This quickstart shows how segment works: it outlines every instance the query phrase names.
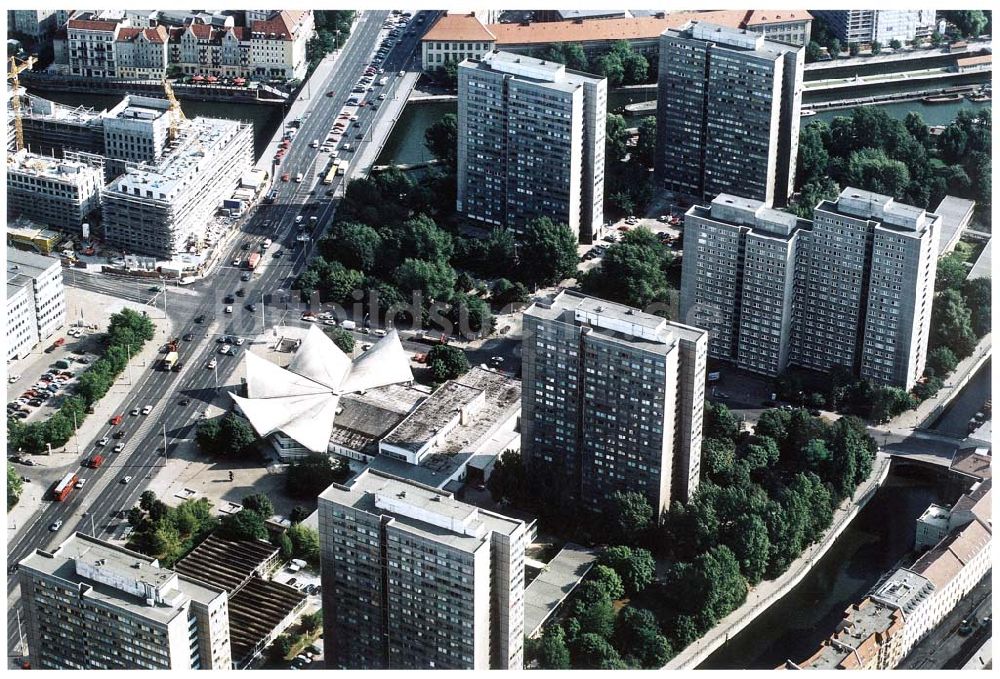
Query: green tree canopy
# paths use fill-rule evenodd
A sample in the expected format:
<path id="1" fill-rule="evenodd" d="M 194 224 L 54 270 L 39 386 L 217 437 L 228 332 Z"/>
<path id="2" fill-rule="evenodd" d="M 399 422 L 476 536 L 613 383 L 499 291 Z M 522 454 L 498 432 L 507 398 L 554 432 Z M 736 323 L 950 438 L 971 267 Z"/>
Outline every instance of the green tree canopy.
<path id="1" fill-rule="evenodd" d="M 446 345 L 437 345 L 429 351 L 427 363 L 436 382 L 442 382 L 456 378 L 466 373 L 470 367 L 468 360 L 464 352 L 460 348 Z"/>
<path id="2" fill-rule="evenodd" d="M 582 288 L 587 293 L 647 311 L 655 304 L 659 313 L 665 315 L 670 292 L 665 272 L 673 260 L 673 255 L 646 228 L 639 228 L 628 233 L 622 241 L 609 247 L 599 268 L 592 269 L 582 280 Z"/>
<path id="3" fill-rule="evenodd" d="M 654 512 L 645 495 L 632 491 L 616 491 L 611 496 L 608 514 L 614 535 L 622 537 L 628 544 L 636 544 L 652 526 L 655 520 Z"/>
<path id="4" fill-rule="evenodd" d="M 249 509 L 256 512 L 261 516 L 265 518 L 271 517 L 274 513 L 274 507 L 267 495 L 260 493 L 256 493 L 244 497 L 241 503 L 244 509 Z"/>
<path id="5" fill-rule="evenodd" d="M 546 627 L 536 648 L 536 657 L 541 668 L 554 670 L 565 669 L 570 669 L 570 654 L 567 644 L 565 632 L 559 624 L 554 624 Z"/>
<path id="6" fill-rule="evenodd" d="M 565 278 L 575 275 L 578 260 L 577 251 L 577 239 L 566 224 L 555 223 L 546 216 L 530 221 L 525 227 L 519 254 L 519 277 L 526 282 L 542 285 L 551 285 Z"/>
<path id="7" fill-rule="evenodd" d="M 645 167 L 653 167 L 655 160 L 655 152 L 657 140 L 656 116 L 644 116 L 640 121 L 638 127 L 638 136 L 636 149 L 635 153 L 638 161 Z"/>
<path id="8" fill-rule="evenodd" d="M 297 558 L 301 558 L 315 565 L 319 565 L 320 546 L 318 532 L 314 529 L 302 523 L 298 523 L 291 526 L 286 532 L 291 542 L 293 555 Z"/>
<path id="9" fill-rule="evenodd" d="M 431 153 L 451 168 L 455 168 L 457 164 L 458 133 L 457 126 L 457 114 L 447 113 L 425 130 L 424 143 Z"/>
<path id="10" fill-rule="evenodd" d="M 253 510 L 244 509 L 236 513 L 225 517 L 221 521 L 219 532 L 221 536 L 233 540 L 267 540 L 268 533 L 262 516 Z"/>
<path id="11" fill-rule="evenodd" d="M 603 670 L 618 669 L 626 669 L 626 666 L 619 654 L 611 644 L 602 636 L 592 633 L 583 633 L 577 640 L 572 650 L 573 664 L 574 668 Z"/>
<path id="12" fill-rule="evenodd" d="M 969 356 L 975 348 L 976 338 L 972 323 L 972 315 L 958 291 L 954 290 L 946 290 L 936 295 L 932 309 L 931 332 L 931 347 L 949 347 L 959 359 Z"/>
<path id="13" fill-rule="evenodd" d="M 614 600 L 621 599 L 625 593 L 624 587 L 621 578 L 615 570 L 603 564 L 597 564 L 593 569 L 591 574 L 593 581 L 601 587 L 610 600 Z"/>
<path id="14" fill-rule="evenodd" d="M 454 292 L 456 277 L 455 271 L 446 262 L 438 261 L 427 261 L 418 259 L 408 258 L 395 270 L 394 279 L 402 292 L 409 293 L 420 291 L 428 301 L 446 301 L 450 300 Z"/>
<path id="15" fill-rule="evenodd" d="M 605 549 L 599 558 L 599 563 L 608 566 L 618 573 L 622 580 L 628 595 L 633 596 L 644 590 L 653 580 L 655 576 L 655 563 L 651 554 L 647 549 L 622 546 L 613 546 Z"/>
<path id="16" fill-rule="evenodd" d="M 9 511 L 16 505 L 23 491 L 23 482 L 20 475 L 17 470 L 9 461 L 7 464 L 7 505 Z"/>
<path id="17" fill-rule="evenodd" d="M 349 356 L 353 354 L 356 342 L 352 333 L 342 328 L 335 328 L 328 333 L 331 339 L 339 349 Z"/>
<path id="18" fill-rule="evenodd" d="M 991 278 L 979 278 L 964 281 L 961 291 L 967 307 L 970 311 L 973 330 L 976 337 L 981 337 L 990 332 L 991 328 Z"/>
<path id="19" fill-rule="evenodd" d="M 959 290 L 963 282 L 968 274 L 968 270 L 962 258 L 954 253 L 942 257 L 938 260 L 935 281 L 935 291 L 942 291 L 948 289 Z"/>

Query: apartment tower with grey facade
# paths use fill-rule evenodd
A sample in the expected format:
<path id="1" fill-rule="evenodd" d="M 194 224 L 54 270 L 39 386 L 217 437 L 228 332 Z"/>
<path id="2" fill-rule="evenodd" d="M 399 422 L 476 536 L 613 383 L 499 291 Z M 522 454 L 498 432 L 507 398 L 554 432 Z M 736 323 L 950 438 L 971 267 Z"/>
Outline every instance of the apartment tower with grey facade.
<path id="1" fill-rule="evenodd" d="M 38 549 L 19 563 L 18 576 L 29 654 L 34 669 L 156 669 L 179 670 L 202 669 L 232 669 L 227 592 L 161 567 L 156 559 L 111 544 L 77 532 L 50 551 Z"/>
<path id="2" fill-rule="evenodd" d="M 896 202 L 890 197 L 847 187 L 835 201 L 821 201 L 811 222 L 768 208 L 761 202 L 722 193 L 707 207 L 694 205 L 686 214 L 681 293 L 681 319 L 710 331 L 710 356 L 773 377 L 792 364 L 825 372 L 839 365 L 872 382 L 910 389 L 925 368 L 941 218 L 922 209 Z"/>
<path id="3" fill-rule="evenodd" d="M 701 438 L 708 332 L 629 307 L 565 290 L 550 301 L 535 303 L 524 312 L 522 407 L 522 449 L 528 472 L 548 478 L 552 487 L 563 490 L 566 501 L 578 501 L 591 511 L 603 511 L 615 491 L 634 491 L 645 495 L 658 515 L 674 501 L 686 502 L 696 490 L 700 471 Z"/>
<path id="4" fill-rule="evenodd" d="M 657 105 L 657 141 L 655 167 L 659 184 L 679 200 L 708 201 L 722 192 L 762 201 L 768 205 L 784 206 L 794 189 L 804 62 L 804 47 L 771 41 L 752 31 L 693 21 L 678 29 L 669 29 L 661 33 Z"/>
<path id="5" fill-rule="evenodd" d="M 333 484 L 319 496 L 318 510 L 324 625 L 328 669 L 522 669 L 524 633 L 524 571 L 526 532 L 525 523 L 456 500 L 450 493 L 369 469 L 345 485 Z"/>
<path id="6" fill-rule="evenodd" d="M 564 223 L 586 244 L 599 237 L 603 224 L 604 151 L 607 98 L 607 79 L 566 69 L 562 64 L 493 50 L 478 60 L 465 60 L 458 67 L 458 170 L 457 211 L 470 219 L 519 231 L 534 218 L 549 217 L 556 223 Z"/>

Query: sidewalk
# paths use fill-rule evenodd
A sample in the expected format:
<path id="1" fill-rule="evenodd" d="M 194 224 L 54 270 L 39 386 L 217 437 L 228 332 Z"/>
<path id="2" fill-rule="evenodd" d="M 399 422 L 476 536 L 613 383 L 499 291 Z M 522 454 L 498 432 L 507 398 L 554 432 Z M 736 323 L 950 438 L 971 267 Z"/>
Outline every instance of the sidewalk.
<path id="1" fill-rule="evenodd" d="M 355 158 L 351 172 L 351 178 L 363 177 L 367 175 L 380 154 L 404 108 L 420 75 L 419 72 L 408 71 L 402 79 L 393 79 L 392 98 L 387 97 L 384 104 L 384 109 L 379 113 L 377 122 L 371 132 L 371 140 L 365 146 L 359 157 Z"/>
<path id="2" fill-rule="evenodd" d="M 923 402 L 915 409 L 901 414 L 882 427 L 888 429 L 917 429 L 930 426 L 933 422 L 975 374 L 992 353 L 991 333 L 981 338 L 971 356 L 964 359 L 958 364 L 936 396 Z"/>
<path id="3" fill-rule="evenodd" d="M 778 579 L 762 582 L 749 590 L 745 604 L 729 614 L 703 636 L 685 648 L 662 669 L 694 669 L 714 651 L 739 632 L 772 604 L 776 602 L 802 580 L 817 560 L 821 558 L 860 511 L 874 495 L 887 476 L 891 459 L 886 456 L 878 456 L 875 461 L 871 475 L 856 490 L 852 499 L 845 500 L 834 513 L 833 520 L 823 539 L 807 548 Z"/>

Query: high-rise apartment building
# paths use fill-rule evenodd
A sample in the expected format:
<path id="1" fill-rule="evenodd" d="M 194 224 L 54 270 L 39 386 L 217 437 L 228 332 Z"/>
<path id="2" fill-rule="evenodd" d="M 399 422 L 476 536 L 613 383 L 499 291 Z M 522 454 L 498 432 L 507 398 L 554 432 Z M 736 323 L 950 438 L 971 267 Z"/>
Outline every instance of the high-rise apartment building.
<path id="1" fill-rule="evenodd" d="M 215 211 L 239 184 L 242 176 L 252 165 L 253 142 L 252 125 L 232 120 L 197 118 L 183 125 L 179 137 L 157 163 L 131 166 L 127 173 L 116 179 L 103 190 L 103 225 L 108 242 L 133 252 L 168 258 L 201 243 L 206 225 Z"/>
<path id="2" fill-rule="evenodd" d="M 521 669 L 523 664 L 524 577 L 525 523 L 457 501 L 450 493 L 368 469 L 346 485 L 333 484 L 320 495 L 318 511 L 322 572 L 322 592 L 327 664 L 328 668 L 368 669 Z"/>
<path id="3" fill-rule="evenodd" d="M 37 343 L 49 337 L 65 324 L 66 316 L 65 291 L 62 274 L 62 266 L 58 260 L 13 248 L 7 248 L 7 360 L 24 357 Z"/>
<path id="4" fill-rule="evenodd" d="M 843 44 L 879 42 L 886 46 L 893 39 L 903 42 L 929 37 L 934 31 L 936 11 L 932 9 L 914 10 L 827 10 L 812 10 L 815 16 L 825 21 L 835 37 L 839 39 Z"/>
<path id="5" fill-rule="evenodd" d="M 8 31 L 29 36 L 37 40 L 50 37 L 56 28 L 55 10 L 8 10 Z"/>
<path id="6" fill-rule="evenodd" d="M 693 21 L 681 27 L 661 33 L 658 83 L 656 172 L 661 185 L 679 199 L 709 200 L 722 192 L 783 206 L 794 189 L 804 62 L 804 47 L 772 41 L 753 31 Z"/>
<path id="7" fill-rule="evenodd" d="M 635 491 L 645 495 L 658 515 L 674 500 L 686 502 L 697 487 L 700 458 L 702 416 L 708 337 L 705 331 L 676 323 L 633 308 L 564 290 L 549 302 L 535 303 L 525 311 L 522 380 L 522 450 L 530 473 L 546 474 L 556 486 L 591 510 L 602 512 L 614 491 Z"/>
<path id="8" fill-rule="evenodd" d="M 923 373 L 927 351 L 941 218 L 920 208 L 898 203 L 890 197 L 849 187 L 844 189 L 836 201 L 822 201 L 814 211 L 814 221 L 803 267 L 802 296 L 792 359 L 799 365 L 824 371 L 838 365 L 849 367 L 864 379 L 909 389 Z"/>
<path id="9" fill-rule="evenodd" d="M 807 232 L 812 224 L 789 213 L 769 208 L 762 202 L 721 193 L 709 206 L 693 206 L 685 216 L 685 256 L 683 262 L 679 317 L 686 322 L 709 331 L 709 356 L 728 361 L 748 370 L 774 376 L 782 372 L 788 363 L 790 352 L 796 265 L 802 246 L 802 233 Z"/>
<path id="10" fill-rule="evenodd" d="M 158 566 L 158 560 L 76 532 L 51 552 L 38 550 L 20 562 L 18 572 L 25 630 L 33 669 L 231 669 L 227 592 Z"/>
<path id="11" fill-rule="evenodd" d="M 774 376 L 791 364 L 823 371 L 841 365 L 874 382 L 909 389 L 921 376 L 925 366 L 941 218 L 918 208 L 897 203 L 892 198 L 848 187 L 833 201 L 824 201 L 815 209 L 813 222 L 768 208 L 761 202 L 724 194 L 713 200 L 710 207 L 693 206 L 685 216 L 685 245 L 680 304 L 682 320 L 709 331 L 709 355 L 751 371 Z"/>
<path id="12" fill-rule="evenodd" d="M 520 231 L 529 221 L 542 216 L 567 225 L 582 242 L 590 242 L 599 235 L 603 224 L 604 153 L 607 92 L 607 79 L 569 70 L 562 64 L 504 52 L 488 52 L 478 61 L 466 60 L 458 66 L 458 170 L 457 211 L 471 219 Z"/>
<path id="13" fill-rule="evenodd" d="M 60 159 L 37 155 L 22 150 L 8 158 L 7 173 L 8 211 L 16 212 L 31 219 L 57 228 L 78 232 L 91 214 L 100 209 L 101 190 L 104 186 L 104 167 L 102 158 L 91 154 L 67 153 Z"/>

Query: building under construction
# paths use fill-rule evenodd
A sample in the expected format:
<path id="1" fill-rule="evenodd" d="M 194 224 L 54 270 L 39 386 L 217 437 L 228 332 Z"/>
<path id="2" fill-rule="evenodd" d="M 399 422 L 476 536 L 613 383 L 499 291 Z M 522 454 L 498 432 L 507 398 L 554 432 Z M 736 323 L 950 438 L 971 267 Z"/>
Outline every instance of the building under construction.
<path id="1" fill-rule="evenodd" d="M 107 159 L 105 180 L 110 181 L 126 171 L 125 162 L 158 162 L 166 147 L 170 123 L 170 102 L 164 99 L 131 95 L 125 96 L 120 103 L 110 109 L 100 110 L 83 106 L 71 107 L 30 95 L 24 98 L 21 117 L 25 146 L 33 152 L 58 157 L 69 150 L 102 155 Z"/>
<path id="2" fill-rule="evenodd" d="M 67 152 L 62 159 L 37 155 L 24 150 L 8 155 L 6 179 L 7 183 L 7 204 L 8 218 L 20 215 L 62 230 L 78 232 L 91 214 L 99 210 L 101 193 L 104 183 L 104 162 L 101 156 L 77 152 Z"/>
<path id="3" fill-rule="evenodd" d="M 103 226 L 107 242 L 128 251 L 169 259 L 178 253 L 200 253 L 206 228 L 214 213 L 239 185 L 242 175 L 251 168 L 253 161 L 253 133 L 251 124 L 232 120 L 197 118 L 171 124 L 171 140 L 159 161 L 137 164 L 129 163 L 125 174 L 112 181 L 103 191 Z"/>

